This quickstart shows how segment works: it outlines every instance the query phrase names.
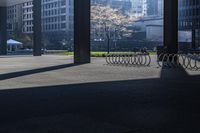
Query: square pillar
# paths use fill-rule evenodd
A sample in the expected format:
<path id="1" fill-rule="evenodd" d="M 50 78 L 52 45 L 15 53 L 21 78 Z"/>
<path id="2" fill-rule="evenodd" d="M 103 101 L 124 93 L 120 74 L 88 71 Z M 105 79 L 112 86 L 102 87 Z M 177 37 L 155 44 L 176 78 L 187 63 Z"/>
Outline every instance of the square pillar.
<path id="1" fill-rule="evenodd" d="M 192 29 L 192 49 L 196 49 L 196 30 L 194 29 Z"/>
<path id="2" fill-rule="evenodd" d="M 167 49 L 167 52 L 170 53 L 177 53 L 178 51 L 178 0 L 164 0 L 164 45 Z"/>
<path id="3" fill-rule="evenodd" d="M 90 0 L 74 0 L 74 63 L 90 63 Z"/>
<path id="4" fill-rule="evenodd" d="M 0 7 L 0 55 L 6 55 L 7 53 L 7 8 L 5 7 Z"/>
<path id="5" fill-rule="evenodd" d="M 41 37 L 42 39 L 41 27 L 42 29 L 41 24 L 41 0 L 33 0 L 33 55 L 36 56 L 41 56 L 42 52 L 41 53 L 42 46 Z"/>

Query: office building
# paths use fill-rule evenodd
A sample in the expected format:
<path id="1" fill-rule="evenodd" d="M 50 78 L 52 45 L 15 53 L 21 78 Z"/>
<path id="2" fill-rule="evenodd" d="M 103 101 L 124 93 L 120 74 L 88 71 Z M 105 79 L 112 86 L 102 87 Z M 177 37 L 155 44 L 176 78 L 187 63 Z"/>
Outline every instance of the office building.
<path id="1" fill-rule="evenodd" d="M 109 4 L 111 0 L 91 0 L 91 5 L 95 5 L 99 4 L 104 5 L 108 5 Z"/>
<path id="2" fill-rule="evenodd" d="M 42 17 L 41 15 L 42 21 L 42 31 L 45 32 L 59 32 L 57 31 L 72 32 L 73 30 L 73 0 L 42 0 L 41 6 L 42 8 Z M 7 11 L 8 13 L 7 17 L 8 19 L 7 21 L 10 26 L 9 31 L 14 31 L 14 30 L 17 26 L 19 30 L 21 28 L 22 33 L 24 33 L 29 34 L 33 32 L 33 4 L 32 0 L 27 2 L 19 3 L 16 5 L 8 7 Z M 18 24 L 18 26 L 15 25 Z"/>
<path id="3" fill-rule="evenodd" d="M 158 16 L 163 16 L 164 14 L 164 0 L 158 0 Z"/>
<path id="4" fill-rule="evenodd" d="M 147 0 L 147 14 L 148 16 L 153 15 L 157 15 L 158 13 L 158 0 Z"/>
<path id="5" fill-rule="evenodd" d="M 22 4 L 16 4 L 18 5 L 13 5 L 8 7 L 7 10 L 7 25 L 8 25 L 7 27 L 8 35 L 12 35 L 14 31 L 17 32 L 21 32 L 22 28 Z"/>
<path id="6" fill-rule="evenodd" d="M 42 30 L 45 32 L 65 31 L 69 31 L 72 32 L 73 28 L 73 0 L 54 0 L 46 1 L 48 0 L 43 0 L 42 3 Z"/>
<path id="7" fill-rule="evenodd" d="M 132 5 L 131 0 L 112 0 L 112 2 L 111 0 L 109 4 L 110 6 L 111 7 L 115 9 L 117 9 L 123 12 L 124 13 L 129 13 L 131 10 L 132 7 L 131 3 Z"/>
<path id="8" fill-rule="evenodd" d="M 179 30 L 184 31 L 188 31 L 192 32 L 192 43 L 191 47 L 192 49 L 196 49 L 200 47 L 200 1 L 198 0 L 179 0 Z"/>
<path id="9" fill-rule="evenodd" d="M 145 0 L 131 0 L 132 4 L 132 9 L 131 13 L 134 17 L 139 18 L 137 17 L 142 17 L 147 15 L 147 1 Z"/>
<path id="10" fill-rule="evenodd" d="M 33 31 L 33 12 L 32 8 L 33 10 L 33 5 L 32 1 L 30 1 L 28 2 L 22 3 L 22 19 L 23 25 L 22 32 L 25 33 L 32 33 Z"/>
<path id="11" fill-rule="evenodd" d="M 147 0 L 147 15 L 150 16 L 163 16 L 164 12 L 164 0 Z"/>

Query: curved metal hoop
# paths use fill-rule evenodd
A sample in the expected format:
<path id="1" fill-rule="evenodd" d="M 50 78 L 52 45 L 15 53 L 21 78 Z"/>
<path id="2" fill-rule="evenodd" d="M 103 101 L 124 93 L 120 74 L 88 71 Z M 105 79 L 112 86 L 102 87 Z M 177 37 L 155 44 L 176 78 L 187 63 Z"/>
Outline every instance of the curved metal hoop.
<path id="1" fill-rule="evenodd" d="M 186 69 L 193 70 L 200 70 L 200 55 L 196 54 L 175 54 L 161 53 L 158 57 L 157 62 L 158 66 L 163 67 L 178 68 L 176 67 L 182 66 Z"/>
<path id="2" fill-rule="evenodd" d="M 107 54 L 105 58 L 107 64 L 114 65 L 121 65 L 136 66 L 150 66 L 151 62 L 151 58 L 150 55 L 146 54 Z"/>

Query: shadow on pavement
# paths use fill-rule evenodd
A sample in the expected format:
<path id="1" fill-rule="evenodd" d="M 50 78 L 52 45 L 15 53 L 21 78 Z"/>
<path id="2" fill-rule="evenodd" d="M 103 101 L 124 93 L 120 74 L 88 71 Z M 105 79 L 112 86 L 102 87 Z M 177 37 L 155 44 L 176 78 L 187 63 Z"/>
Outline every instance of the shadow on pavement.
<path id="1" fill-rule="evenodd" d="M 76 64 L 70 63 L 72 64 L 68 64 L 53 66 L 47 67 L 35 69 L 22 71 L 9 73 L 4 74 L 0 74 L 0 81 L 10 79 L 19 77 L 24 76 L 35 74 L 45 72 L 57 70 L 66 68 L 75 66 L 80 65 L 82 64 Z"/>
<path id="2" fill-rule="evenodd" d="M 200 76 L 189 76 L 181 69 L 174 70 L 170 69 L 162 69 L 161 78 L 137 80 L 118 81 L 108 82 L 90 83 L 69 85 L 51 86 L 30 88 L 7 90 L 0 91 L 0 132 L 31 133 L 52 133 L 56 132 L 63 133 L 69 132 L 76 133 L 113 133 L 180 133 L 195 133 L 200 132 L 199 124 L 200 122 L 200 86 Z M 29 71 L 25 72 L 5 75 L 1 80 L 24 75 L 65 68 L 72 66 L 72 65 L 66 65 Z"/>

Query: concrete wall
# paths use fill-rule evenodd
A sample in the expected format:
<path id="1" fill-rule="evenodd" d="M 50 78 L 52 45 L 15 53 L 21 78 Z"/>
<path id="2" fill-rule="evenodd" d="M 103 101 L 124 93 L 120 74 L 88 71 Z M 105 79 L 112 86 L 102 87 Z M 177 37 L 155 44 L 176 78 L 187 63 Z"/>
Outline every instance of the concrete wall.
<path id="1" fill-rule="evenodd" d="M 133 26 L 140 27 L 141 31 L 140 29 L 141 32 L 146 32 L 146 26 L 149 25 L 163 25 L 163 18 L 154 17 L 150 18 L 152 17 L 147 17 L 145 18 L 144 18 L 138 21 L 134 22 Z"/>
<path id="2" fill-rule="evenodd" d="M 154 41 L 163 42 L 163 35 L 164 37 L 163 32 L 163 26 L 161 25 L 149 25 L 151 26 L 147 26 L 146 29 L 146 39 L 148 39 L 150 41 Z"/>

